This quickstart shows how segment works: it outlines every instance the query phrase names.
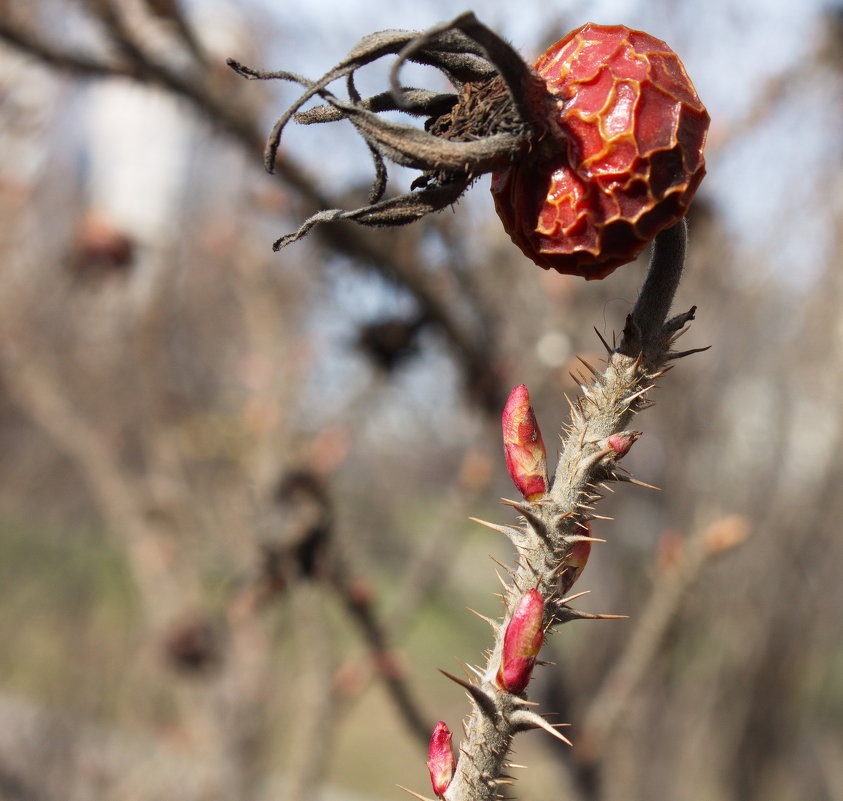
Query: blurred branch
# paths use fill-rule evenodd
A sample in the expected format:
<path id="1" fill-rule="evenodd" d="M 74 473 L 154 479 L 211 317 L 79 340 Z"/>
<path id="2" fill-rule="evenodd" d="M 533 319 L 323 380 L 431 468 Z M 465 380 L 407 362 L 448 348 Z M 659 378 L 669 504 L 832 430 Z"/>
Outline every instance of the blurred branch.
<path id="1" fill-rule="evenodd" d="M 418 547 L 407 560 L 407 566 L 396 584 L 401 588 L 400 595 L 389 616 L 388 627 L 394 636 L 405 630 L 417 614 L 419 606 L 426 600 L 433 590 L 441 585 L 443 576 L 447 575 L 450 566 L 454 564 L 458 549 L 464 545 L 464 539 L 454 536 L 453 531 L 469 517 L 469 511 L 484 500 L 490 483 L 491 465 L 489 456 L 484 452 L 475 449 L 465 454 L 457 481 L 449 488 L 434 526 L 420 537 Z M 490 434 L 489 442 L 495 441 Z M 496 424 L 494 434 L 499 432 Z"/>
<path id="2" fill-rule="evenodd" d="M 843 21 L 838 7 L 830 4 L 822 12 L 817 22 L 820 29 L 817 37 L 807 40 L 812 42 L 809 50 L 801 54 L 799 58 L 781 67 L 761 82 L 740 116 L 718 134 L 710 144 L 719 152 L 733 143 L 743 140 L 755 129 L 767 121 L 776 108 L 784 106 L 791 102 L 791 98 L 802 92 L 810 79 L 823 67 L 839 71 L 843 65 L 843 47 Z"/>
<path id="3" fill-rule="evenodd" d="M 295 668 L 290 680 L 295 682 L 299 707 L 296 711 L 294 725 L 286 732 L 290 738 L 289 756 L 287 773 L 289 782 L 285 795 L 286 801 L 308 801 L 316 797 L 320 785 L 324 780 L 334 745 L 334 734 L 339 719 L 335 712 L 334 659 L 331 636 L 326 625 L 323 592 L 311 582 L 298 582 L 293 589 L 292 605 L 296 631 L 293 633 Z"/>
<path id="4" fill-rule="evenodd" d="M 333 585 L 343 601 L 347 611 L 356 624 L 368 646 L 379 677 L 382 681 L 405 723 L 411 732 L 423 746 L 427 746 L 433 725 L 416 700 L 408 682 L 406 672 L 396 660 L 394 651 L 389 647 L 389 635 L 373 608 L 371 595 L 363 585 L 349 580 L 347 571 L 335 567 L 331 577 Z"/>
<path id="5" fill-rule="evenodd" d="M 157 61 L 145 51 L 114 4 L 106 0 L 92 0 L 92 7 L 126 60 L 126 64 L 104 62 L 64 50 L 5 20 L 0 20 L 0 40 L 52 67 L 90 78 L 123 77 L 159 87 L 187 100 L 216 126 L 238 141 L 250 154 L 263 156 L 264 140 L 253 111 L 239 102 L 233 93 L 214 89 L 203 74 L 185 75 Z M 443 333 L 460 365 L 471 398 L 490 414 L 498 413 L 506 392 L 494 370 L 494 338 L 492 330 L 485 326 L 474 336 L 465 329 L 443 296 L 428 279 L 417 258 L 415 248 L 397 247 L 383 236 L 351 225 L 321 226 L 316 233 L 320 240 L 334 250 L 352 258 L 360 269 L 373 270 L 396 282 L 412 295 L 426 319 Z M 314 208 L 334 208 L 343 206 L 341 202 L 319 190 L 314 181 L 293 161 L 280 152 L 274 165 L 279 177 L 299 194 L 306 204 Z M 478 321 L 491 319 L 488 311 L 476 314 Z M 461 301 L 479 304 L 480 298 L 462 297 Z"/>
<path id="6" fill-rule="evenodd" d="M 127 67 L 102 61 L 60 48 L 39 38 L 21 27 L 9 23 L 7 19 L 0 17 L 0 41 L 43 63 L 47 66 L 75 74 L 83 78 L 89 77 L 98 78 L 124 77 L 142 80 L 143 76 L 139 72 L 134 72 Z"/>
<path id="7" fill-rule="evenodd" d="M 367 583 L 355 577 L 357 572 L 340 551 L 334 539 L 334 520 L 327 491 L 318 476 L 306 471 L 296 471 L 285 476 L 278 493 L 278 499 L 285 504 L 289 529 L 286 533 L 287 545 L 275 553 L 262 578 L 262 587 L 256 597 L 264 603 L 279 594 L 295 588 L 302 580 L 313 582 L 321 581 L 333 588 L 367 645 L 372 662 L 389 695 L 410 732 L 426 746 L 432 726 L 412 692 L 405 673 L 400 667 L 390 646 L 390 636 L 375 610 L 372 601 L 372 594 Z"/>
<path id="8" fill-rule="evenodd" d="M 654 585 L 652 593 L 640 616 L 624 651 L 605 678 L 601 688 L 594 697 L 584 717 L 583 732 L 579 739 L 576 754 L 581 769 L 595 766 L 599 762 L 607 740 L 614 731 L 630 700 L 654 662 L 671 624 L 680 610 L 683 599 L 704 568 L 711 560 L 744 542 L 750 534 L 750 524 L 746 518 L 733 516 L 719 520 L 700 530 L 684 544 L 678 564 L 671 565 L 661 573 Z"/>
<path id="9" fill-rule="evenodd" d="M 203 63 L 207 62 L 207 56 L 191 25 L 186 18 L 177 0 L 145 0 L 145 5 L 150 14 L 159 19 L 165 21 L 173 26 L 181 39 L 191 52 L 198 62 Z"/>
<path id="10" fill-rule="evenodd" d="M 193 612 L 200 607 L 199 573 L 190 561 L 178 558 L 178 531 L 151 513 L 154 507 L 143 479 L 130 474 L 121 463 L 118 450 L 101 429 L 74 406 L 55 377 L 39 361 L 30 349 L 25 360 L 14 357 L 11 345 L 0 353 L 3 372 L 15 378 L 7 384 L 21 411 L 67 455 L 84 476 L 97 507 L 109 531 L 122 542 L 143 609 L 149 655 L 157 658 L 162 645 L 174 666 L 179 662 L 195 669 L 215 662 L 215 642 L 205 642 L 206 623 Z M 197 748 L 209 755 L 221 798 L 233 793 L 243 800 L 253 797 L 254 755 L 250 745 L 260 725 L 267 649 L 264 636 L 251 621 L 240 617 L 229 639 L 228 650 L 214 681 L 191 688 L 176 684 L 174 688 L 181 723 L 189 730 Z M 216 694 L 225 712 L 209 700 Z M 197 691 L 204 701 L 198 704 L 190 689 Z M 179 639 L 188 649 L 179 648 Z"/>
<path id="11" fill-rule="evenodd" d="M 26 359 L 14 358 L 9 347 L 2 355 L 4 371 L 15 378 L 7 384 L 21 411 L 54 442 L 61 452 L 65 453 L 81 471 L 104 519 L 112 531 L 126 543 L 128 557 L 146 609 L 147 619 L 154 630 L 163 631 L 175 613 L 185 609 L 198 596 L 186 577 L 173 575 L 170 553 L 172 549 L 170 538 L 155 525 L 146 522 L 145 506 L 136 481 L 126 474 L 105 434 L 76 410 L 49 372 L 38 365 L 36 354 L 28 353 Z"/>

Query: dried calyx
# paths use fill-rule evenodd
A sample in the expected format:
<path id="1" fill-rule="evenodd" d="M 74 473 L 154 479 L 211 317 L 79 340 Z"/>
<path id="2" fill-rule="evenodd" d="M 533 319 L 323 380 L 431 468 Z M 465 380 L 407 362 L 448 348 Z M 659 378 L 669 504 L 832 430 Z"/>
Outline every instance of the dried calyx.
<path id="1" fill-rule="evenodd" d="M 403 225 L 454 203 L 478 175 L 507 167 L 514 157 L 545 133 L 548 111 L 555 102 L 539 76 L 526 64 L 512 47 L 468 12 L 451 21 L 422 32 L 391 30 L 375 33 L 362 39 L 341 62 L 315 82 L 287 71 L 264 72 L 252 69 L 229 59 L 229 66 L 249 79 L 281 79 L 301 84 L 306 90 L 277 121 L 269 137 L 265 153 L 265 167 L 273 171 L 282 132 L 291 118 L 304 125 L 348 119 L 368 144 L 376 169 L 368 204 L 354 210 L 328 209 L 312 215 L 296 232 L 276 240 L 276 250 L 301 238 L 317 223 L 346 219 L 369 225 Z M 390 90 L 365 98 L 358 95 L 353 76 L 359 68 L 387 55 L 394 55 Z M 452 94 L 401 86 L 398 79 L 401 66 L 408 61 L 431 66 L 441 71 L 457 90 Z M 386 160 L 422 171 L 409 192 L 386 199 Z M 397 110 L 426 119 L 425 130 L 385 120 L 378 113 Z M 326 87 L 345 78 L 347 98 L 340 98 Z M 300 111 L 315 95 L 326 101 L 327 105 Z"/>

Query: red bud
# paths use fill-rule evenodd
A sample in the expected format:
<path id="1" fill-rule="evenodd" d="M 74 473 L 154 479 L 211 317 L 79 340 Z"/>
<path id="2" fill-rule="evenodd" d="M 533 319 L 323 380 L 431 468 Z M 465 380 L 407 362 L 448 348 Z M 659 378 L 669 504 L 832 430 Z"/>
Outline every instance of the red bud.
<path id="1" fill-rule="evenodd" d="M 531 501 L 540 498 L 546 493 L 548 485 L 545 447 L 542 438 L 530 400 L 526 386 L 518 385 L 511 392 L 502 415 L 502 431 L 507 469 L 516 486 L 525 498 Z"/>
<path id="2" fill-rule="evenodd" d="M 607 444 L 611 449 L 615 451 L 615 459 L 619 459 L 626 455 L 634 443 L 640 436 L 640 432 L 621 432 L 612 435 L 607 438 Z"/>
<path id="3" fill-rule="evenodd" d="M 538 591 L 534 589 L 524 594 L 505 631 L 501 662 L 497 675 L 497 683 L 500 688 L 514 694 L 522 693 L 531 678 L 532 670 L 544 639 L 543 623 L 544 599 Z"/>
<path id="4" fill-rule="evenodd" d="M 451 745 L 451 733 L 444 722 L 440 721 L 436 726 L 431 737 L 429 747 L 429 757 L 427 764 L 430 775 L 433 790 L 437 797 L 442 799 L 453 777 L 455 768 L 455 761 Z"/>
<path id="5" fill-rule="evenodd" d="M 560 573 L 560 586 L 559 590 L 562 595 L 566 594 L 578 579 L 584 568 L 590 555 L 592 543 L 587 541 L 577 541 L 572 544 L 563 561 L 564 569 Z M 581 533 L 585 536 L 591 536 L 591 528 L 590 523 L 581 525 Z"/>

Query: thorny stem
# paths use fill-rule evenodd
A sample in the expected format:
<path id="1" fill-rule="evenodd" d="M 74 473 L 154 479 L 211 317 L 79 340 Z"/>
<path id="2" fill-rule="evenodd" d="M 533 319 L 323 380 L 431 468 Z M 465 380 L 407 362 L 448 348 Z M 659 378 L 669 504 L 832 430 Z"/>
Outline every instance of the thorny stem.
<path id="1" fill-rule="evenodd" d="M 645 396 L 670 359 L 679 356 L 669 350 L 680 329 L 693 318 L 693 311 L 666 320 L 681 275 L 685 251 L 686 227 L 682 223 L 658 235 L 649 270 L 635 307 L 627 321 L 620 347 L 610 352 L 604 371 L 593 370 L 593 381 L 583 379 L 581 396 L 571 404 L 571 417 L 564 434 L 562 450 L 549 493 L 537 502 L 507 502 L 522 514 L 519 526 L 488 525 L 505 534 L 515 545 L 518 557 L 505 590 L 503 621 L 490 621 L 496 639 L 485 667 L 474 669 L 479 681 L 473 684 L 456 679 L 468 692 L 473 708 L 466 722 L 455 775 L 445 794 L 446 801 L 496 801 L 505 780 L 506 759 L 515 733 L 532 728 L 543 728 L 558 737 L 562 736 L 528 705 L 526 698 L 501 691 L 494 680 L 501 660 L 504 632 L 524 592 L 536 587 L 546 600 L 544 624 L 548 629 L 575 619 L 601 617 L 574 610 L 558 593 L 560 569 L 572 546 L 576 543 L 609 482 L 634 481 L 616 465 L 617 453 L 605 443 L 608 436 L 622 432 L 631 416 L 650 404 Z"/>
<path id="2" fill-rule="evenodd" d="M 665 323 L 681 274 L 685 242 L 684 223 L 657 237 L 651 268 L 636 305 L 627 322 L 620 347 L 610 354 L 608 364 L 572 407 L 572 416 L 551 491 L 542 502 L 514 504 L 523 516 L 523 527 L 505 527 L 520 555 L 505 597 L 505 612 L 502 626 L 493 622 L 496 643 L 478 684 L 467 685 L 474 707 L 467 724 L 456 775 L 447 792 L 448 801 L 498 799 L 506 757 L 514 734 L 524 729 L 550 726 L 526 706 L 523 698 L 498 690 L 494 680 L 500 660 L 503 630 L 524 591 L 536 586 L 548 600 L 545 623 L 548 627 L 586 616 L 555 595 L 559 566 L 599 497 L 598 488 L 602 482 L 630 480 L 616 468 L 613 457 L 601 445 L 601 438 L 622 430 L 631 415 L 646 406 L 645 394 L 670 357 L 670 345 L 684 324 L 693 318 L 693 310 Z M 70 57 L 52 59 L 52 63 L 90 75 L 125 74 L 163 85 L 189 99 L 250 146 L 255 142 L 254 127 L 232 111 L 228 104 L 202 87 L 153 62 L 134 44 L 118 15 L 110 14 L 110 4 L 100 0 L 96 3 L 131 64 L 128 69 Z M 281 170 L 289 182 L 322 207 L 330 207 L 292 164 L 281 163 Z M 355 242 L 348 250 L 375 253 L 367 241 L 343 230 L 341 238 Z M 7 34 L 4 39 L 23 50 L 30 44 Z M 40 52 L 30 46 L 30 51 L 49 61 L 50 51 Z"/>

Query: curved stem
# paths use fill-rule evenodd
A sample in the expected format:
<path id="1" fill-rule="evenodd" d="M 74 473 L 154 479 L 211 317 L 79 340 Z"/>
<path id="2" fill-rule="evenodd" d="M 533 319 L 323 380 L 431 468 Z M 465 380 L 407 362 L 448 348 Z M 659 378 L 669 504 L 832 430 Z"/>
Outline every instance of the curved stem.
<path id="1" fill-rule="evenodd" d="M 655 239 L 648 272 L 638 298 L 629 318 L 619 350 L 627 355 L 636 355 L 638 351 L 647 353 L 656 347 L 663 345 L 665 323 L 683 272 L 687 243 L 687 222 L 683 220 L 659 233 Z"/>

